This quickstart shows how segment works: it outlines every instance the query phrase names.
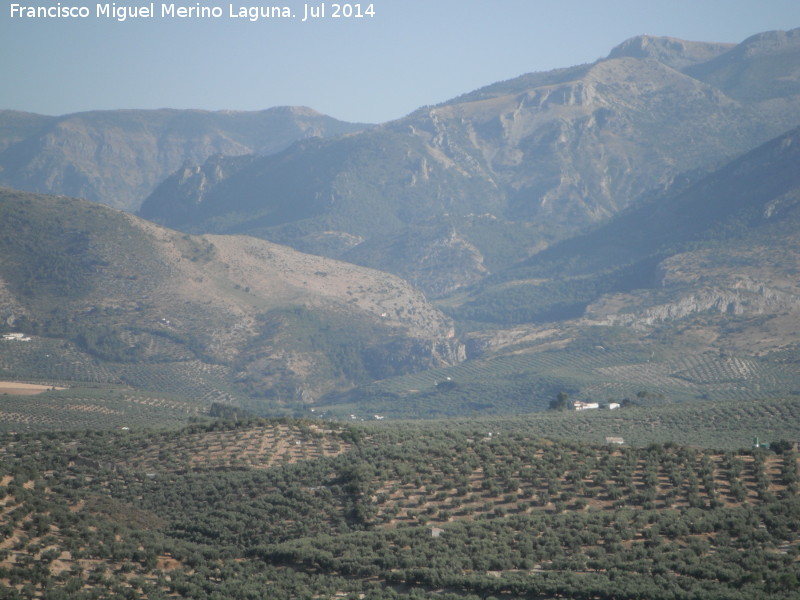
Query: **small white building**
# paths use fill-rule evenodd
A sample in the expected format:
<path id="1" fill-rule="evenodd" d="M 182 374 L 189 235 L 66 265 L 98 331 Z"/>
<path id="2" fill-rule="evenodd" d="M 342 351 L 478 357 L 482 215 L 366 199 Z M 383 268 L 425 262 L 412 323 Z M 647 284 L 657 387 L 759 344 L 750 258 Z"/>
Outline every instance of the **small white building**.
<path id="1" fill-rule="evenodd" d="M 615 402 L 612 402 L 608 404 L 608 409 L 610 410 L 614 410 L 620 408 L 621 405 L 620 404 Z"/>
<path id="2" fill-rule="evenodd" d="M 599 403 L 595 402 L 588 402 L 574 401 L 573 406 L 575 411 L 581 411 L 586 410 L 599 409 Z"/>
<path id="3" fill-rule="evenodd" d="M 31 338 L 22 333 L 9 333 L 7 334 L 3 334 L 3 340 L 8 341 L 30 341 Z"/>

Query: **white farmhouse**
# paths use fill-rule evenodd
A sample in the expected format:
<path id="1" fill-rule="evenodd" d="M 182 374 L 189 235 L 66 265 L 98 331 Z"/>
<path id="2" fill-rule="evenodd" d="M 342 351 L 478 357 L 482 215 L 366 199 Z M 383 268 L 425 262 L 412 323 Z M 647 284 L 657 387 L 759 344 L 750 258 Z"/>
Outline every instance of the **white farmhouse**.
<path id="1" fill-rule="evenodd" d="M 575 401 L 573 404 L 575 411 L 581 411 L 586 410 L 599 409 L 599 403 L 595 402 L 589 402 Z"/>

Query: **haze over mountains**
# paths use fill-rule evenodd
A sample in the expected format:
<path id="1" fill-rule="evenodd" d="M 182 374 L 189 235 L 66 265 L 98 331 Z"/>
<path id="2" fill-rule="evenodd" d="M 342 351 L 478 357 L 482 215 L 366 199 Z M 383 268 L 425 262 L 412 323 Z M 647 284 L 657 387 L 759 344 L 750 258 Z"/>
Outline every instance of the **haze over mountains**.
<path id="1" fill-rule="evenodd" d="M 107 111 L 55 117 L 0 111 L 0 184 L 0 211 L 0 597 L 15 600 L 334 598 L 457 600 L 512 598 L 798 600 L 800 574 L 800 30 L 759 34 L 737 46 L 643 36 L 625 41 L 600 62 L 503 81 L 377 127 L 340 123 L 307 109 L 283 108 L 254 113 L 183 111 Z"/>
<path id="2" fill-rule="evenodd" d="M 153 365 L 167 364 L 180 381 L 200 376 L 229 403 L 260 397 L 270 409 L 318 406 L 343 414 L 356 410 L 402 416 L 449 415 L 470 411 L 517 412 L 541 409 L 561 389 L 581 398 L 622 397 L 646 389 L 673 400 L 785 395 L 800 389 L 798 202 L 800 198 L 800 29 L 759 34 L 735 45 L 642 36 L 627 40 L 598 62 L 502 81 L 376 127 L 342 123 L 305 109 L 285 108 L 253 113 L 205 113 L 197 111 L 115 111 L 56 117 L 0 112 L 0 181 L 15 188 L 79 196 L 131 212 L 137 217 L 91 203 L 2 191 L 4 261 L 0 265 L 0 324 L 64 341 L 85 375 L 94 360 L 103 362 L 107 381 L 148 387 Z M 14 363 L 5 370 L 44 380 L 53 375 Z"/>
<path id="3" fill-rule="evenodd" d="M 729 342 L 739 339 L 738 351 L 764 351 L 780 339 L 794 342 L 800 332 L 796 326 L 800 296 L 795 276 L 800 266 L 798 239 L 800 188 L 800 129 L 796 128 L 681 189 L 672 190 L 628 210 L 615 219 L 587 233 L 564 241 L 490 279 L 462 304 L 464 310 L 484 314 L 484 319 L 519 323 L 539 320 L 537 311 L 570 312 L 574 307 L 558 303 L 570 284 L 576 288 L 571 297 L 588 322 L 623 325 L 641 329 L 702 313 L 707 332 L 736 318 L 770 315 L 770 319 L 751 322 L 752 330 L 744 337 L 745 322 Z M 506 297 L 507 309 L 498 308 L 498 298 Z M 781 331 L 778 335 L 766 333 L 775 327 Z M 708 338 L 720 341 L 720 331 Z"/>
<path id="4" fill-rule="evenodd" d="M 278 107 L 258 112 L 178 110 L 137 110 L 97 111 L 54 117 L 0 110 L 0 184 L 36 192 L 61 194 L 79 197 L 135 212 L 143 200 L 159 182 L 186 162 L 202 162 L 212 155 L 270 154 L 281 150 L 297 140 L 312 136 L 336 135 L 358 130 L 363 126 L 338 121 L 304 107 Z"/>
<path id="5" fill-rule="evenodd" d="M 344 139 L 315 140 L 298 145 L 281 154 L 248 162 L 232 160 L 227 166 L 228 178 L 188 178 L 179 173 L 166 181 L 142 206 L 141 216 L 185 230 L 242 233 L 264 237 L 308 251 L 354 260 L 404 276 L 430 294 L 447 293 L 534 252 L 553 241 L 615 215 L 647 193 L 669 185 L 682 173 L 712 168 L 794 127 L 800 120 L 800 84 L 796 67 L 800 56 L 800 33 L 796 31 L 756 35 L 735 47 L 644 37 L 627 41 L 597 63 L 530 75 L 485 87 L 439 106 L 422 108 L 407 117 Z M 399 256 L 391 249 L 405 246 L 451 254 L 434 275 L 426 265 L 425 253 L 418 257 Z M 514 238 L 513 244 L 496 244 L 497 237 Z M 210 172 L 220 169 L 216 159 L 204 168 Z M 443 291 L 442 280 L 451 282 Z"/>

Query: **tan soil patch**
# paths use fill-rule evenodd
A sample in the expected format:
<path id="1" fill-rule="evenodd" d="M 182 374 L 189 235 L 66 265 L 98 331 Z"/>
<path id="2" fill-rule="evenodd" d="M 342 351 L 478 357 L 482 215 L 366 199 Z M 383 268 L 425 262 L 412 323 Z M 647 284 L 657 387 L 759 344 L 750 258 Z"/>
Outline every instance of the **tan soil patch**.
<path id="1" fill-rule="evenodd" d="M 183 567 L 182 563 L 173 558 L 169 556 L 164 555 L 159 557 L 156 564 L 156 569 L 163 570 L 171 570 L 178 569 Z"/>
<path id="2" fill-rule="evenodd" d="M 47 385 L 31 384 L 16 382 L 0 381 L 0 394 L 17 395 L 37 395 L 52 389 L 61 390 L 66 388 Z"/>

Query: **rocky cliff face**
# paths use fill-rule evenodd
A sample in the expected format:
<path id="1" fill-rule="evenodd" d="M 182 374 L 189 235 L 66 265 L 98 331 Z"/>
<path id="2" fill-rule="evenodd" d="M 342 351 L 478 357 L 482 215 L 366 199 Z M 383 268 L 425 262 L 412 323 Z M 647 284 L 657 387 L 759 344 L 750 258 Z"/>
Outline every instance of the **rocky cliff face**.
<path id="1" fill-rule="evenodd" d="M 800 310 L 800 297 L 771 288 L 763 282 L 739 281 L 731 288 L 712 287 L 696 290 L 688 290 L 672 300 L 637 310 L 636 305 L 641 305 L 643 297 L 634 295 L 613 295 L 591 305 L 586 312 L 586 319 L 592 323 L 611 326 L 627 326 L 639 328 L 647 328 L 654 325 L 677 320 L 693 315 L 708 313 L 736 316 L 750 316 L 770 314 L 789 310 L 796 311 Z"/>
<path id="2" fill-rule="evenodd" d="M 749 354 L 792 346 L 800 333 L 800 287 L 794 274 L 800 266 L 800 249 L 792 231 L 797 224 L 793 221 L 771 228 L 756 241 L 745 239 L 718 247 L 673 255 L 659 264 L 657 286 L 652 289 L 643 289 L 632 293 L 607 295 L 587 307 L 583 322 L 588 325 L 625 326 L 647 332 L 657 328 L 684 328 L 688 324 L 697 331 L 703 330 L 705 339 Z M 771 238 L 772 244 L 764 244 L 764 238 Z"/>
<path id="3" fill-rule="evenodd" d="M 392 127 L 407 127 L 424 140 L 429 155 L 426 160 L 469 172 L 472 177 L 485 178 L 504 193 L 505 215 L 521 220 L 542 221 L 554 226 L 573 227 L 599 221 L 618 212 L 646 191 L 665 185 L 678 173 L 717 161 L 748 149 L 784 131 L 766 123 L 767 119 L 711 86 L 687 76 L 658 61 L 621 56 L 604 60 L 581 71 L 576 79 L 507 94 L 498 89 L 492 96 L 469 102 L 456 102 L 413 115 Z"/>
<path id="4" fill-rule="evenodd" d="M 257 157 L 253 154 L 247 154 L 236 156 L 227 156 L 219 154 L 210 157 L 201 165 L 186 163 L 160 183 L 147 199 L 150 204 L 170 206 L 172 210 L 181 212 L 194 210 L 198 205 L 203 203 L 207 196 L 216 186 L 253 162 Z"/>

